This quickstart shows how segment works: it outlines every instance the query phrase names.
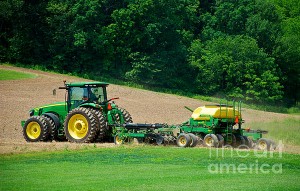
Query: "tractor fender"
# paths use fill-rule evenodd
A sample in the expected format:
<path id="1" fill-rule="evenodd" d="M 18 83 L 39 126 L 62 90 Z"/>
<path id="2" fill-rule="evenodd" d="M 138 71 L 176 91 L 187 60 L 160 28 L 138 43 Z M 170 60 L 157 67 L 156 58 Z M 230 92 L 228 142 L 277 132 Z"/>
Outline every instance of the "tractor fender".
<path id="1" fill-rule="evenodd" d="M 81 107 L 86 107 L 99 108 L 100 110 L 101 106 L 99 104 L 93 103 L 84 103 L 79 106 Z"/>
<path id="2" fill-rule="evenodd" d="M 54 122 L 56 127 L 58 128 L 60 125 L 59 117 L 56 115 L 52 113 L 44 113 L 43 115 L 50 117 Z"/>

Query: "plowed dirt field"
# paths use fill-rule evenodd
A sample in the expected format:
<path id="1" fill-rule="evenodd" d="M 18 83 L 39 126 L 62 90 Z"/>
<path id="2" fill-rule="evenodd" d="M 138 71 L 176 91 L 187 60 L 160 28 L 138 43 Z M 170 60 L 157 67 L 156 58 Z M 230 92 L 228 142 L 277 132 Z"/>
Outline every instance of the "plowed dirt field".
<path id="1" fill-rule="evenodd" d="M 65 90 L 58 90 L 58 86 L 63 86 L 63 79 L 69 82 L 82 81 L 87 81 L 85 79 L 27 69 L 8 66 L 0 65 L 0 69 L 11 70 L 35 74 L 36 78 L 32 79 L 14 80 L 8 80 L 0 81 L 0 153 L 16 153 L 32 151 L 63 150 L 61 149 L 74 149 L 93 146 L 100 147 L 114 147 L 114 143 L 79 144 L 64 142 L 28 143 L 23 139 L 22 128 L 20 122 L 29 118 L 28 111 L 32 108 L 54 102 L 65 100 Z M 158 123 L 179 124 L 187 120 L 192 114 L 183 107 L 187 106 L 193 109 L 208 103 L 204 101 L 173 95 L 154 92 L 116 85 L 108 85 L 108 98 L 119 97 L 121 99 L 114 101 L 121 107 L 126 108 L 132 116 L 134 122 L 139 123 Z M 247 121 L 265 122 L 280 118 L 284 119 L 289 115 L 267 112 L 259 111 L 248 109 L 243 109 L 243 118 Z M 286 147 L 286 149 L 294 150 L 300 150 L 299 147 Z M 56 95 L 51 94 L 54 89 L 56 89 Z"/>

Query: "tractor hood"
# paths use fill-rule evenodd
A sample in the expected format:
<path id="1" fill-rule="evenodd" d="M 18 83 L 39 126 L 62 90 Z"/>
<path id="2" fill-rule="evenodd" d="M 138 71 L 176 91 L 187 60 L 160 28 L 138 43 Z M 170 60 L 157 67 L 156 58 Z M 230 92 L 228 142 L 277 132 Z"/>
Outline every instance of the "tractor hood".
<path id="1" fill-rule="evenodd" d="M 64 102 L 54 102 L 56 103 L 49 104 L 34 108 L 31 110 L 30 111 L 30 116 L 37 115 L 42 115 L 46 113 L 54 113 L 60 115 L 65 115 L 67 111 L 66 103 Z"/>

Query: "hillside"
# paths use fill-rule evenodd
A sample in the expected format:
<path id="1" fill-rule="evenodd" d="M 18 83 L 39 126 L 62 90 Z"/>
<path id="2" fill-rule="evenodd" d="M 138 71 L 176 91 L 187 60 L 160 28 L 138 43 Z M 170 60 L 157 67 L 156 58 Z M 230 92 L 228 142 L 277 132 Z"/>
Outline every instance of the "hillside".
<path id="1" fill-rule="evenodd" d="M 54 150 L 62 148 L 76 148 L 86 144 L 81 145 L 68 143 L 26 143 L 22 135 L 22 129 L 20 123 L 21 120 L 25 120 L 29 117 L 28 112 L 31 108 L 57 101 L 63 101 L 66 93 L 62 90 L 58 90 L 58 87 L 63 85 L 63 80 L 72 81 L 86 81 L 85 79 L 50 73 L 32 70 L 0 65 L 0 69 L 12 70 L 36 74 L 37 78 L 22 80 L 12 80 L 0 81 L 1 98 L 0 111 L 1 131 L 0 138 L 0 153 L 21 152 L 36 150 Z M 190 112 L 183 107 L 187 106 L 193 109 L 197 107 L 209 103 L 204 101 L 178 96 L 137 89 L 116 85 L 108 85 L 108 97 L 121 97 L 116 102 L 119 106 L 127 109 L 132 115 L 134 122 L 139 123 L 159 123 L 178 124 L 187 120 L 190 116 Z M 266 112 L 248 109 L 244 109 L 243 114 L 245 121 L 256 122 L 264 122 L 273 121 L 277 119 L 283 120 L 291 117 L 290 115 Z M 110 143 L 100 144 L 95 144 L 100 147 L 109 147 L 114 145 Z M 52 94 L 53 89 L 57 89 L 55 97 Z M 293 147 L 291 150 L 300 150 L 298 147 Z"/>

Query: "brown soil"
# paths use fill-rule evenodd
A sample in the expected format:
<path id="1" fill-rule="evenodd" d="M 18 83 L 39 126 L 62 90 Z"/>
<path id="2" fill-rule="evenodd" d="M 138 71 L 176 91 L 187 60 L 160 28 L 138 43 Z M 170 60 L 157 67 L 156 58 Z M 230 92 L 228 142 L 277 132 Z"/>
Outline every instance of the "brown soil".
<path id="1" fill-rule="evenodd" d="M 113 147 L 114 145 L 110 143 L 84 144 L 77 144 L 65 142 L 39 143 L 27 143 L 24 139 L 22 133 L 21 120 L 26 120 L 29 116 L 28 112 L 30 109 L 41 105 L 64 100 L 65 94 L 64 90 L 58 90 L 58 87 L 63 85 L 63 80 L 72 81 L 87 81 L 84 79 L 57 74 L 49 73 L 27 69 L 0 65 L 0 69 L 12 70 L 16 71 L 36 74 L 38 76 L 33 79 L 0 81 L 0 88 L 1 92 L 0 97 L 0 119 L 1 123 L 0 132 L 0 154 L 9 153 L 16 153 L 32 151 L 63 150 L 61 149 L 75 149 L 88 146 L 105 147 Z M 185 121 L 189 118 L 191 113 L 183 107 L 187 106 L 193 109 L 209 103 L 204 101 L 173 95 L 166 94 L 137 89 L 116 85 L 109 85 L 108 90 L 108 97 L 120 97 L 120 99 L 115 101 L 119 106 L 125 108 L 129 111 L 133 118 L 134 122 L 139 123 L 158 123 L 179 124 Z M 276 119 L 284 119 L 291 116 L 282 114 L 245 109 L 243 111 L 243 117 L 246 121 L 259 122 L 264 122 Z M 300 147 L 292 146 L 294 152 L 300 153 Z M 56 95 L 52 96 L 53 89 L 56 89 Z"/>

